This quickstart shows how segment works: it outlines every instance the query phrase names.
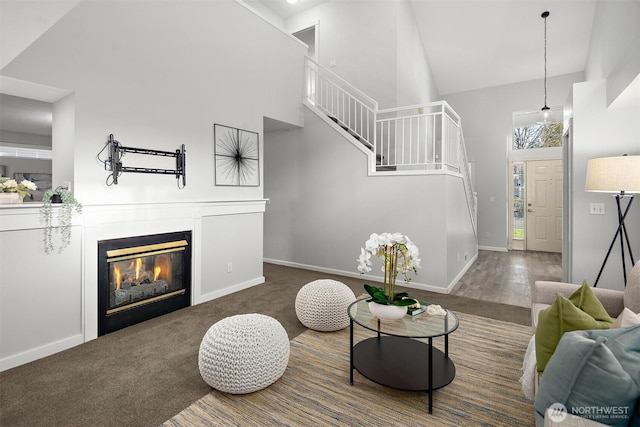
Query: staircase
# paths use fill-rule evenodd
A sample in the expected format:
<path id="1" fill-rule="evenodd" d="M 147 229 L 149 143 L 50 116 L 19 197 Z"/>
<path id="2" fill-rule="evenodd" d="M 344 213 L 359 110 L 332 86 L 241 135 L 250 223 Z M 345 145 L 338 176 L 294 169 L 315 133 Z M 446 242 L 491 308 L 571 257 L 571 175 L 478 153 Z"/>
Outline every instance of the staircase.
<path id="1" fill-rule="evenodd" d="M 342 130 L 343 134 L 368 153 L 369 161 L 369 175 L 409 175 L 443 173 L 459 176 L 463 181 L 467 205 L 473 229 L 477 239 L 477 197 L 473 187 L 461 125 L 461 119 L 445 101 L 420 105 L 382 110 L 378 108 L 378 103 L 361 91 L 310 58 L 306 59 L 305 104 L 327 121 Z"/>

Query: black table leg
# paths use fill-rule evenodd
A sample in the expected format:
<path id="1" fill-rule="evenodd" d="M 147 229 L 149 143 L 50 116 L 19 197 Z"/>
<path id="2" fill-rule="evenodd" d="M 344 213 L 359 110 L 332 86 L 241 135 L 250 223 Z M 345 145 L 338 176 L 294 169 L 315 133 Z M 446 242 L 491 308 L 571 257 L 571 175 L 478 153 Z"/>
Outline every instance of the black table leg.
<path id="1" fill-rule="evenodd" d="M 432 414 L 433 392 L 433 352 L 432 339 L 431 336 L 428 340 L 428 353 L 429 361 L 428 370 L 429 378 L 428 382 L 429 404 L 429 413 Z"/>
<path id="2" fill-rule="evenodd" d="M 354 368 L 353 351 L 353 340 L 354 342 L 353 333 L 353 319 L 351 319 L 350 322 L 350 384 L 353 385 L 353 372 Z"/>
<path id="3" fill-rule="evenodd" d="M 448 335 L 445 335 L 444 340 L 445 338 L 445 350 L 444 355 L 448 357 Z"/>

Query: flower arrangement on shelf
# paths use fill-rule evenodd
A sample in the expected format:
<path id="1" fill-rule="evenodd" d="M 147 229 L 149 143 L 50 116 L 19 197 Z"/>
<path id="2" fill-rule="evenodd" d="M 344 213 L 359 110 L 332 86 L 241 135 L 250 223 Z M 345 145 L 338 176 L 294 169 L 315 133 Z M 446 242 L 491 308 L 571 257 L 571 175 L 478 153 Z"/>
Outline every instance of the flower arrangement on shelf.
<path id="1" fill-rule="evenodd" d="M 14 179 L 9 178 L 0 176 L 0 193 L 17 193 L 22 200 L 25 197 L 30 196 L 30 191 L 35 191 L 37 188 L 36 184 L 28 180 L 23 180 L 19 183 Z"/>
<path id="2" fill-rule="evenodd" d="M 382 288 L 365 284 L 364 288 L 371 297 L 366 302 L 375 302 L 382 305 L 411 306 L 420 303 L 406 292 L 395 293 L 396 278 L 399 273 L 403 274 L 406 282 L 410 281 L 409 272 L 417 274 L 417 270 L 420 266 L 419 251 L 416 245 L 406 236 L 400 233 L 385 233 L 379 234 L 373 233 L 365 244 L 365 248 L 361 248 L 361 253 L 358 259 L 358 270 L 363 274 L 370 272 L 373 264 L 371 258 L 375 256 L 383 259 L 382 271 L 384 272 L 384 284 Z"/>

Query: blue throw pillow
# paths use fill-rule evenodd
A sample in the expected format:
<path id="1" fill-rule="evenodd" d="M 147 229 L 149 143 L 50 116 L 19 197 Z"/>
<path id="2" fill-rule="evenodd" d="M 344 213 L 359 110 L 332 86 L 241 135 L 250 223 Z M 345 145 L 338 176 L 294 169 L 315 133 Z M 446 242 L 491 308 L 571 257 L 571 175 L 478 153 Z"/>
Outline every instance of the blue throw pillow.
<path id="1" fill-rule="evenodd" d="M 535 401 L 536 420 L 539 424 L 544 418 L 545 410 L 555 404 L 565 405 L 568 413 L 609 425 L 616 426 L 628 426 L 636 410 L 640 396 L 640 324 L 625 328 L 604 330 L 592 330 L 568 332 L 563 335 L 553 355 L 546 366 Z"/>

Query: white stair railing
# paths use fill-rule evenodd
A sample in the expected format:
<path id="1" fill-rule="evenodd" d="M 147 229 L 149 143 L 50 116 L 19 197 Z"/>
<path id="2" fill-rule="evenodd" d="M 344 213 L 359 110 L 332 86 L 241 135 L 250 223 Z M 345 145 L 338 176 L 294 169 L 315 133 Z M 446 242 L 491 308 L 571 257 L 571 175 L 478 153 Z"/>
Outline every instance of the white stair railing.
<path id="1" fill-rule="evenodd" d="M 460 170 L 463 178 L 463 182 L 465 190 L 465 195 L 467 200 L 467 204 L 472 221 L 474 233 L 476 233 L 476 240 L 477 238 L 477 195 L 474 189 L 471 175 L 470 166 L 466 150 L 462 129 L 461 126 L 459 132 L 460 140 L 459 138 L 460 143 L 461 165 L 463 166 Z"/>
<path id="2" fill-rule="evenodd" d="M 375 140 L 375 113 L 378 108 L 377 102 L 332 72 L 308 57 L 306 63 L 306 100 L 331 118 L 371 149 Z"/>
<path id="3" fill-rule="evenodd" d="M 477 199 L 473 187 L 461 125 L 461 119 L 453 109 L 444 101 L 398 108 L 379 110 L 377 102 L 349 83 L 310 58 L 306 59 L 306 76 L 305 101 L 326 115 L 372 151 L 377 164 L 375 173 L 386 174 L 406 173 L 406 171 L 432 171 L 443 170 L 459 173 L 463 180 L 465 193 L 474 231 L 476 233 L 477 209 Z"/>

